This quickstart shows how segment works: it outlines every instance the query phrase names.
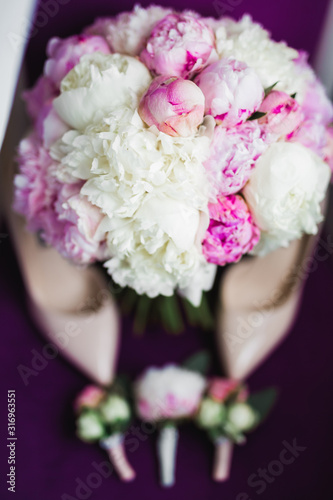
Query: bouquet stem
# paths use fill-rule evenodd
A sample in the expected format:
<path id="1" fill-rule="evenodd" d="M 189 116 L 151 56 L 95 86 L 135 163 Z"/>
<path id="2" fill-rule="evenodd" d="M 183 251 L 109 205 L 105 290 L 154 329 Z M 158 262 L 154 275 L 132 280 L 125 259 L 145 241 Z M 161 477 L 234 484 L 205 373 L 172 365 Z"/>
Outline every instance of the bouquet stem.
<path id="1" fill-rule="evenodd" d="M 221 438 L 216 441 L 215 446 L 215 453 L 213 473 L 213 480 L 221 482 L 229 479 L 232 456 L 233 448 L 233 444 L 231 440 L 227 438 Z"/>
<path id="2" fill-rule="evenodd" d="M 107 451 L 110 461 L 114 467 L 118 475 L 122 481 L 127 482 L 131 481 L 136 478 L 136 474 L 129 462 L 126 456 L 123 440 L 123 436 L 120 434 L 114 434 L 105 439 L 101 441 L 101 446 Z"/>
<path id="3" fill-rule="evenodd" d="M 178 438 L 178 431 L 175 426 L 169 425 L 162 428 L 159 434 L 157 445 L 157 449 L 160 467 L 160 479 L 162 486 L 169 487 L 173 486 L 175 482 L 175 470 L 176 454 Z"/>

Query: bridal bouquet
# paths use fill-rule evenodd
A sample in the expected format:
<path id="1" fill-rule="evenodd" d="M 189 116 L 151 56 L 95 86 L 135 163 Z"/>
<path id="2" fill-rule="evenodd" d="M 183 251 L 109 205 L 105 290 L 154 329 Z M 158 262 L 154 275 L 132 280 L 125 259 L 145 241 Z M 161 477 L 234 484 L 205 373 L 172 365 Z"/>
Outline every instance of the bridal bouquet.
<path id="1" fill-rule="evenodd" d="M 15 179 L 15 210 L 24 215 L 30 230 L 38 232 L 44 241 L 55 248 L 66 258 L 80 265 L 102 262 L 114 281 L 149 297 L 172 296 L 176 291 L 197 307 L 203 291 L 211 289 L 217 266 L 238 261 L 244 254 L 263 255 L 307 233 L 314 234 L 322 217 L 320 206 L 325 194 L 333 161 L 333 108 L 303 53 L 272 40 L 268 32 L 245 15 L 241 20 L 204 18 L 192 11 L 179 12 L 156 6 L 145 8 L 136 6 L 132 12 L 123 13 L 114 18 L 100 18 L 81 34 L 64 39 L 54 38 L 49 41 L 43 74 L 32 89 L 24 95 L 33 124 L 31 133 L 20 143 L 18 157 L 19 171 Z"/>

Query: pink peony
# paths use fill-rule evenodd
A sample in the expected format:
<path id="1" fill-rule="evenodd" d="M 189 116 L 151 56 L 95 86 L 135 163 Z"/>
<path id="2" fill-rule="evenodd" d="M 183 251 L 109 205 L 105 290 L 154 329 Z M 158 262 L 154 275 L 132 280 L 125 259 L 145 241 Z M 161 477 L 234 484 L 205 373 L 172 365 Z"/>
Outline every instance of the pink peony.
<path id="1" fill-rule="evenodd" d="M 328 138 L 325 126 L 321 123 L 314 120 L 305 120 L 297 130 L 288 136 L 288 141 L 293 142 L 297 142 L 310 149 L 319 156 L 323 158 L 325 157 L 325 150 L 327 143 Z"/>
<path id="2" fill-rule="evenodd" d="M 249 178 L 256 161 L 259 157 L 267 148 L 271 139 L 270 135 L 265 135 L 257 121 L 253 120 L 229 129 L 221 126 L 217 126 L 214 131 L 214 135 L 210 150 L 210 155 L 204 164 L 212 185 L 212 195 L 228 195 L 240 191 L 244 186 Z"/>
<path id="3" fill-rule="evenodd" d="M 260 234 L 259 228 L 254 224 L 252 216 L 243 198 L 239 195 L 232 195 L 225 197 L 219 197 L 217 203 L 209 204 L 210 223 L 204 239 L 202 243 L 203 253 L 207 261 L 222 266 L 228 263 L 236 262 L 245 254 L 251 251 L 255 245 L 259 242 Z"/>
<path id="4" fill-rule="evenodd" d="M 99 226 L 104 216 L 98 207 L 91 204 L 86 196 L 79 194 L 83 183 L 79 182 L 74 184 L 66 184 L 62 185 L 59 191 L 55 207 L 59 222 L 63 224 L 62 232 L 52 243 L 63 256 L 78 263 L 85 264 L 107 259 L 109 257 L 104 239 L 104 234 L 98 234 Z"/>
<path id="5" fill-rule="evenodd" d="M 315 74 L 308 62 L 308 54 L 304 51 L 299 51 L 298 57 L 294 61 L 300 75 L 304 80 L 306 87 L 303 92 L 301 102 L 305 117 L 308 120 L 316 121 L 325 125 L 327 125 L 333 121 L 333 105 L 329 98 L 327 97 L 325 89 Z M 300 96 L 296 96 L 297 99 Z"/>
<path id="6" fill-rule="evenodd" d="M 29 114 L 31 119 L 35 122 L 38 118 L 41 112 L 45 105 L 50 105 L 52 101 L 58 94 L 58 92 L 54 85 L 49 79 L 44 76 L 41 76 L 33 87 L 27 91 L 23 92 L 23 97 L 26 102 L 27 108 Z"/>
<path id="7" fill-rule="evenodd" d="M 258 120 L 260 124 L 267 126 L 269 131 L 280 136 L 285 136 L 295 131 L 300 125 L 304 119 L 304 115 L 301 107 L 296 100 L 291 97 L 286 93 L 281 91 L 273 91 L 269 93 L 260 106 L 259 111 L 267 114 Z"/>
<path id="8" fill-rule="evenodd" d="M 32 134 L 28 138 L 21 141 L 19 147 L 19 174 L 16 175 L 14 181 L 15 188 L 14 203 L 14 209 L 18 212 L 25 216 L 28 224 L 28 229 L 32 231 L 39 231 L 44 225 L 44 219 L 55 218 L 53 210 L 53 205 L 55 201 L 59 187 L 58 181 L 52 176 L 48 175 L 48 171 L 52 168 L 53 161 L 49 155 L 48 151 L 42 147 L 39 140 L 36 135 Z"/>
<path id="9" fill-rule="evenodd" d="M 74 408 L 76 412 L 80 412 L 82 408 L 86 407 L 87 408 L 96 408 L 105 397 L 107 393 L 103 389 L 97 386 L 93 385 L 88 385 L 80 392 L 74 402 Z"/>
<path id="10" fill-rule="evenodd" d="M 67 125 L 61 119 L 53 107 L 52 103 L 44 105 L 40 110 L 36 123 L 36 131 L 38 135 L 41 139 L 43 143 L 44 147 L 48 148 L 55 142 L 63 136 L 65 132 L 69 129 Z"/>
<path id="11" fill-rule="evenodd" d="M 304 112 L 306 119 L 312 120 L 327 125 L 333 121 L 333 105 L 327 96 L 324 88 L 320 81 L 316 78 L 311 82 L 309 84 L 306 91 L 304 99 L 302 103 L 302 108 Z"/>
<path id="12" fill-rule="evenodd" d="M 213 31 L 204 22 L 190 14 L 169 14 L 155 25 L 147 42 L 146 48 L 142 51 L 140 56 L 143 63 L 152 71 L 158 75 L 179 76 L 185 78 L 190 78 L 204 67 L 217 59 L 217 55 L 215 49 L 215 37 Z"/>
<path id="13" fill-rule="evenodd" d="M 152 83 L 140 102 L 139 113 L 144 122 L 149 126 L 154 125 L 161 131 L 172 136 L 181 136 L 186 137 L 194 134 L 200 124 L 203 120 L 204 112 L 204 97 L 200 89 L 191 81 L 176 77 L 158 76 Z"/>
<path id="14" fill-rule="evenodd" d="M 332 126 L 327 128 L 326 133 L 326 139 L 327 137 L 326 145 L 323 151 L 325 160 L 328 164 L 330 166 L 332 173 L 333 171 L 333 128 Z"/>
<path id="15" fill-rule="evenodd" d="M 42 237 L 48 245 L 54 246 L 64 257 L 74 261 L 79 264 L 86 264 L 107 258 L 104 234 L 98 234 L 99 223 L 103 220 L 103 215 L 98 208 L 90 203 L 86 197 L 79 193 L 84 182 L 76 182 L 72 184 L 61 184 L 54 175 L 57 165 L 51 158 L 35 134 L 20 142 L 19 151 L 19 174 L 15 176 L 15 183 L 14 209 L 26 217 L 28 229 L 34 232 L 39 231 Z"/>
<path id="16" fill-rule="evenodd" d="M 264 97 L 264 89 L 255 70 L 249 67 L 244 63 L 229 58 L 227 59 L 222 59 L 210 65 L 205 69 L 196 77 L 195 82 L 201 89 L 205 96 L 205 114 L 213 115 L 217 122 L 226 127 L 231 127 L 243 123 L 252 113 L 258 109 Z"/>
<path id="17" fill-rule="evenodd" d="M 61 39 L 56 37 L 51 39 L 48 43 L 47 48 L 48 59 L 45 63 L 44 69 L 44 73 L 57 88 L 59 88 L 61 81 L 74 66 L 79 63 L 81 56 L 95 52 L 101 52 L 105 54 L 110 54 L 110 49 L 105 39 L 99 36 L 80 35 L 76 35 L 65 39 Z"/>

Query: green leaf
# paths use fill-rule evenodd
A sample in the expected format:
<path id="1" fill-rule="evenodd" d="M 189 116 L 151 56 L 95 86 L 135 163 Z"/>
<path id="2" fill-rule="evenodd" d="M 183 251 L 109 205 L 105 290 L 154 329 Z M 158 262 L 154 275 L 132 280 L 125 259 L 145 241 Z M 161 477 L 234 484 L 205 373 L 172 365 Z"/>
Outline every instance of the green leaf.
<path id="1" fill-rule="evenodd" d="M 162 319 L 162 323 L 165 329 L 170 333 L 177 334 L 183 331 L 184 325 L 178 300 L 176 295 L 173 295 L 169 297 L 161 297 L 160 304 L 160 312 Z"/>
<path id="2" fill-rule="evenodd" d="M 137 293 L 133 290 L 129 288 L 125 288 L 121 294 L 120 302 L 120 306 L 122 311 L 125 315 L 130 313 L 134 309 L 136 304 L 137 304 L 139 297 Z"/>
<path id="3" fill-rule="evenodd" d="M 188 358 L 182 365 L 185 368 L 189 370 L 201 373 L 202 375 L 206 375 L 208 371 L 210 364 L 211 361 L 210 356 L 208 351 L 204 350 L 202 350 Z"/>
<path id="4" fill-rule="evenodd" d="M 276 401 L 278 393 L 277 389 L 273 387 L 261 391 L 253 394 L 251 394 L 246 402 L 257 412 L 259 417 L 258 420 L 258 424 L 266 418 Z"/>
<path id="5" fill-rule="evenodd" d="M 111 385 L 109 389 L 109 394 L 115 393 L 125 398 L 126 400 L 131 395 L 132 387 L 131 381 L 130 377 L 126 374 L 118 374 L 117 376 Z"/>
<path id="6" fill-rule="evenodd" d="M 202 295 L 202 300 L 198 311 L 199 315 L 198 319 L 200 326 L 206 330 L 213 330 L 215 327 L 215 321 L 211 309 L 209 305 L 208 298 L 207 294 L 204 291 Z"/>
<path id="7" fill-rule="evenodd" d="M 297 93 L 296 92 L 292 94 L 289 96 L 294 99 L 296 98 Z"/>
<path id="8" fill-rule="evenodd" d="M 151 304 L 151 299 L 145 295 L 141 295 L 143 296 L 139 296 L 135 313 L 134 321 L 133 326 L 134 332 L 137 334 L 143 334 L 147 326 L 149 316 L 149 312 Z"/>
<path id="9" fill-rule="evenodd" d="M 208 298 L 206 293 L 203 293 L 201 302 L 198 307 L 193 306 L 187 299 L 183 299 L 182 303 L 187 321 L 192 326 L 198 326 L 202 328 L 206 331 L 213 330 L 215 326 L 214 316 L 213 315 L 208 302 Z"/>
<path id="10" fill-rule="evenodd" d="M 274 84 L 268 87 L 264 90 L 265 94 L 265 97 L 267 97 L 267 96 L 274 88 L 279 82 L 277 80 Z"/>
<path id="11" fill-rule="evenodd" d="M 207 429 L 207 433 L 210 440 L 214 443 L 215 443 L 215 441 L 222 437 L 224 437 L 224 434 L 222 434 L 220 429 L 218 428 L 213 428 L 208 430 Z"/>
<path id="12" fill-rule="evenodd" d="M 182 299 L 182 304 L 184 308 L 185 315 L 188 322 L 191 326 L 195 326 L 197 325 L 198 317 L 198 309 L 200 308 L 195 307 L 186 299 Z"/>
<path id="13" fill-rule="evenodd" d="M 254 112 L 247 120 L 248 121 L 252 121 L 258 119 L 259 119 L 267 114 L 266 112 L 262 112 L 256 111 L 258 112 Z"/>

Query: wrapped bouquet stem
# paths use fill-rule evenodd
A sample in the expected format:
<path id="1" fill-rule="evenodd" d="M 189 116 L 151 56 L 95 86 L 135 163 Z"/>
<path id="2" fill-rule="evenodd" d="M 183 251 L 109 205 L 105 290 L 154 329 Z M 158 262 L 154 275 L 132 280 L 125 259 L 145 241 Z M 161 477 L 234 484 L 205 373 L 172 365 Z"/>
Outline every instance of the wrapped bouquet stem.
<path id="1" fill-rule="evenodd" d="M 177 446 L 179 435 L 178 430 L 175 425 L 166 424 L 160 429 L 158 438 L 157 443 L 157 451 L 159 460 L 160 468 L 160 480 L 162 485 L 166 487 L 174 486 L 175 480 L 175 468 L 176 462 Z"/>
<path id="2" fill-rule="evenodd" d="M 119 477 L 125 482 L 132 481 L 136 475 L 134 470 L 130 464 L 127 458 L 124 446 L 124 436 L 120 433 L 116 433 L 100 441 L 100 446 L 107 451 L 110 461 L 113 465 Z"/>
<path id="3" fill-rule="evenodd" d="M 129 424 L 131 416 L 131 412 L 129 404 L 126 397 L 119 388 L 118 384 L 108 391 L 95 386 L 87 386 L 78 396 L 75 403 L 75 408 L 78 414 L 77 423 L 77 434 L 83 441 L 90 442 L 99 442 L 100 446 L 107 452 L 110 460 L 120 479 L 125 482 L 132 481 L 136 476 L 135 472 L 128 461 L 125 451 L 124 442 L 124 433 Z"/>
<path id="4" fill-rule="evenodd" d="M 216 481 L 224 481 L 229 478 L 234 444 L 229 438 L 225 437 L 220 437 L 215 440 L 215 451 L 213 471 L 213 479 Z"/>

